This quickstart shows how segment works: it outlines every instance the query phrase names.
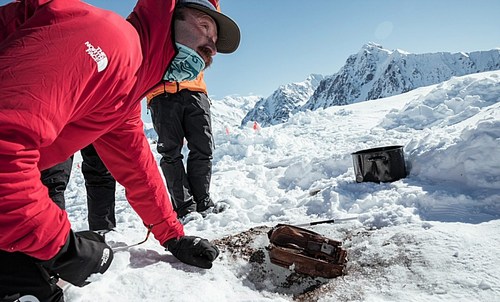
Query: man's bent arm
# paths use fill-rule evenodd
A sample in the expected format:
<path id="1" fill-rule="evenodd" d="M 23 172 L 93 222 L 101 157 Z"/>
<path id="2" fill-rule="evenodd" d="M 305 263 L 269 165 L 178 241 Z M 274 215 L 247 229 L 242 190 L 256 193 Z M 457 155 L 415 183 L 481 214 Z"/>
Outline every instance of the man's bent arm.
<path id="1" fill-rule="evenodd" d="M 179 222 L 173 209 L 156 161 L 144 133 L 143 124 L 140 118 L 140 102 L 135 114 L 118 128 L 106 134 L 94 143 L 97 152 L 116 180 L 125 187 L 128 201 L 141 218 L 146 226 L 152 226 L 152 231 L 158 241 L 162 244 L 172 238 L 178 238 L 184 235 L 183 227 Z"/>

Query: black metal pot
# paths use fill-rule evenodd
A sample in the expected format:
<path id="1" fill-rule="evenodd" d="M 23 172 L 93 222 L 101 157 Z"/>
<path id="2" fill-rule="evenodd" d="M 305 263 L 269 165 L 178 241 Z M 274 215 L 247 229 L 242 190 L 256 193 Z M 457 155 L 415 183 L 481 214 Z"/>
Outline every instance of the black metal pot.
<path id="1" fill-rule="evenodd" d="M 378 183 L 383 182 L 390 182 L 398 180 L 407 176 L 403 150 L 403 146 L 388 146 L 386 147 L 382 147 L 363 150 L 352 153 L 356 182 L 374 182 Z"/>

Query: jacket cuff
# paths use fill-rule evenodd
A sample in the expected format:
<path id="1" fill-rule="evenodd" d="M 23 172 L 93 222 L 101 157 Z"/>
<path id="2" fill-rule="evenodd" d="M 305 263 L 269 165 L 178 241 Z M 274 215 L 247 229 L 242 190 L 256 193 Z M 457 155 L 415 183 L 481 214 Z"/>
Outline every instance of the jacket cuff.
<path id="1" fill-rule="evenodd" d="M 175 218 L 166 219 L 161 222 L 155 224 L 151 224 L 148 226 L 156 239 L 159 241 L 162 246 L 170 239 L 178 239 L 184 236 L 184 229 L 182 224 Z"/>

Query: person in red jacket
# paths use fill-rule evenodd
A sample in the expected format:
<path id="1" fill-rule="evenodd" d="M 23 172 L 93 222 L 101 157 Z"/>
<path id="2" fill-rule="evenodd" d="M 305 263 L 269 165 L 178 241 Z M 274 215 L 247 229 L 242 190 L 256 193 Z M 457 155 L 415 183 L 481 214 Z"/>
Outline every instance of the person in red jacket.
<path id="1" fill-rule="evenodd" d="M 156 162 L 143 131 L 140 102 L 151 89 L 163 80 L 183 80 L 197 74 L 211 64 L 215 52 L 231 53 L 239 46 L 240 32 L 235 22 L 215 9 L 215 0 L 139 0 L 126 21 L 116 14 L 76 0 L 20 0 L 0 7 L 0 134 L 0 298 L 13 299 L 21 295 L 33 295 L 42 301 L 63 301 L 62 291 L 55 283 L 58 277 L 78 286 L 86 285 L 89 274 L 106 271 L 112 259 L 112 251 L 97 234 L 73 232 L 66 213 L 52 201 L 40 179 L 40 171 L 65 160 L 79 150 L 92 143 L 115 179 L 125 187 L 128 201 L 158 241 L 182 262 L 209 269 L 218 254 L 218 249 L 205 239 L 186 235 L 173 210 Z"/>

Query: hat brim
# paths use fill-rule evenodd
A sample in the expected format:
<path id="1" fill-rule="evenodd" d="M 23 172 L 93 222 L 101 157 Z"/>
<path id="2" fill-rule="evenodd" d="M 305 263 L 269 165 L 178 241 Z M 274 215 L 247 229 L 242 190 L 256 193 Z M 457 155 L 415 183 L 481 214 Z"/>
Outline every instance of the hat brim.
<path id="1" fill-rule="evenodd" d="M 218 27 L 218 36 L 216 44 L 217 52 L 222 53 L 231 53 L 235 51 L 238 47 L 240 42 L 240 31 L 238 25 L 231 19 L 225 15 L 201 5 L 196 4 L 192 3 L 186 3 L 186 7 L 188 7 L 199 10 L 207 14 L 214 19 Z"/>

